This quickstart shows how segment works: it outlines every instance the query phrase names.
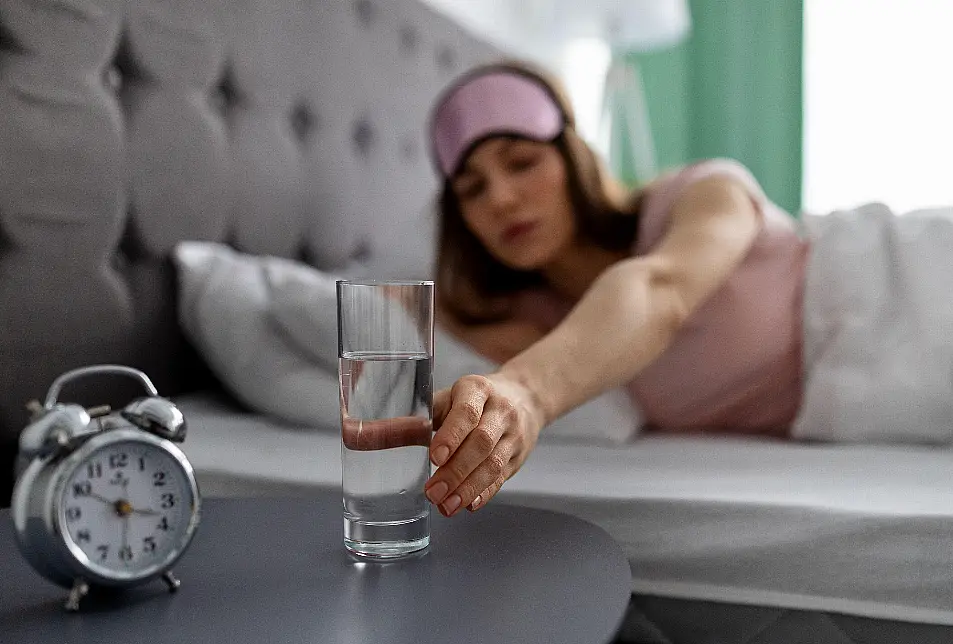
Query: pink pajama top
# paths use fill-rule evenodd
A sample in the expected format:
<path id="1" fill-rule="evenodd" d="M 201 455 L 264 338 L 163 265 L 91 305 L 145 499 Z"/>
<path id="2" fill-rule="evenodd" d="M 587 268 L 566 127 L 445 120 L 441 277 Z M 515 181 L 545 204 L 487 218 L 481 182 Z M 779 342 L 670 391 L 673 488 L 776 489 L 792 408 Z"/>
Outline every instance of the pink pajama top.
<path id="1" fill-rule="evenodd" d="M 791 217 L 768 199 L 751 173 L 738 162 L 717 158 L 689 166 L 650 185 L 643 201 L 634 256 L 649 254 L 665 235 L 673 206 L 686 187 L 693 182 L 717 175 L 727 175 L 745 184 L 761 216 L 761 227 L 748 254 L 726 283 L 691 315 L 664 353 L 640 372 L 628 386 L 645 418 L 647 429 L 672 432 L 699 431 L 785 435 L 796 416 L 801 397 L 801 308 L 807 245 L 800 237 Z M 536 320 L 553 325 L 567 312 L 565 306 L 554 318 L 553 307 L 536 300 Z"/>

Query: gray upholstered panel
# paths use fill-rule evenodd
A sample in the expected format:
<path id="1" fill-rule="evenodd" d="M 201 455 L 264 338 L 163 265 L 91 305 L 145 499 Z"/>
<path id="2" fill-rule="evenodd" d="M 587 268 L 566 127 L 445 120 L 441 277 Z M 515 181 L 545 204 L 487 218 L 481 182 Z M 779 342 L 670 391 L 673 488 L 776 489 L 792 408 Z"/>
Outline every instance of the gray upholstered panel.
<path id="1" fill-rule="evenodd" d="M 431 222 L 426 210 L 434 188 L 422 127 L 432 98 L 456 73 L 495 54 L 413 0 L 0 0 L 0 472 L 8 471 L 15 435 L 26 420 L 23 402 L 42 396 L 53 378 L 66 369 L 93 362 L 119 362 L 143 368 L 167 394 L 207 384 L 209 376 L 176 330 L 170 250 L 179 239 L 225 240 L 245 251 L 303 258 L 323 267 L 339 266 L 361 252 L 381 274 L 409 276 L 429 271 Z M 74 393 L 86 402 L 103 401 L 105 391 Z M 0 499 L 6 499 L 7 481 L 2 481 Z"/>

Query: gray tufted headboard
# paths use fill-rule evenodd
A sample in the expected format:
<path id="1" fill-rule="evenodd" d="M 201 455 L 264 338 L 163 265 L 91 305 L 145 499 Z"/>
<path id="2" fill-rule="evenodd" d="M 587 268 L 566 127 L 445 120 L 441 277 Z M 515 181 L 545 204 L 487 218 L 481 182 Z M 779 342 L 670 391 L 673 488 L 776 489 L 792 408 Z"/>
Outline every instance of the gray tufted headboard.
<path id="1" fill-rule="evenodd" d="M 118 362 L 145 369 L 162 393 L 170 395 L 210 384 L 212 378 L 177 330 L 170 250 L 177 241 L 189 239 L 227 241 L 243 251 L 304 259 L 320 267 L 338 267 L 358 254 L 383 273 L 405 277 L 427 272 L 432 254 L 429 206 L 435 185 L 422 129 L 433 96 L 459 71 L 496 54 L 414 0 L 0 0 L 0 505 L 6 504 L 16 435 L 27 420 L 24 402 L 42 397 L 53 378 L 64 370 L 93 362 Z M 119 383 L 103 383 L 103 387 L 66 392 L 85 403 L 108 402 Z"/>

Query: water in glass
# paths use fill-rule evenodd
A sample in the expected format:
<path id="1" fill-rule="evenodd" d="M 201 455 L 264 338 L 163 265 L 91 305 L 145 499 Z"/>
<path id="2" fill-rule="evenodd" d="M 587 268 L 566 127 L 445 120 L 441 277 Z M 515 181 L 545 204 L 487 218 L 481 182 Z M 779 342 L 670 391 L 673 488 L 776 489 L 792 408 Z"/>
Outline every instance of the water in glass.
<path id="1" fill-rule="evenodd" d="M 340 360 L 340 373 L 343 442 L 342 447 L 345 548 L 358 555 L 377 558 L 399 557 L 425 548 L 429 543 L 430 506 L 424 494 L 424 485 L 430 474 L 429 445 L 432 428 L 432 359 L 425 354 L 348 352 Z"/>

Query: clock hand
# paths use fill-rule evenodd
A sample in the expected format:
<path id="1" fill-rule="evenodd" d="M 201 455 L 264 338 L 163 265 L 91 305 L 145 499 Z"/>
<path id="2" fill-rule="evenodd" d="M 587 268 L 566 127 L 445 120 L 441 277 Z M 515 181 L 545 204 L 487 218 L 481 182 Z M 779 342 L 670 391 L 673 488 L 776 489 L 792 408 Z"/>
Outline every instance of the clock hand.
<path id="1" fill-rule="evenodd" d="M 122 548 L 121 552 L 126 552 L 128 547 L 128 542 L 129 520 L 128 515 L 124 515 L 122 518 Z M 124 560 L 126 565 L 128 566 L 128 560 Z"/>
<path id="2" fill-rule="evenodd" d="M 135 509 L 135 508 L 131 510 L 131 514 L 135 514 L 151 516 L 158 516 L 162 513 L 151 509 Z"/>
<path id="3" fill-rule="evenodd" d="M 110 505 L 114 505 L 115 501 L 106 498 L 96 493 L 91 492 L 87 494 L 90 497 Z"/>

